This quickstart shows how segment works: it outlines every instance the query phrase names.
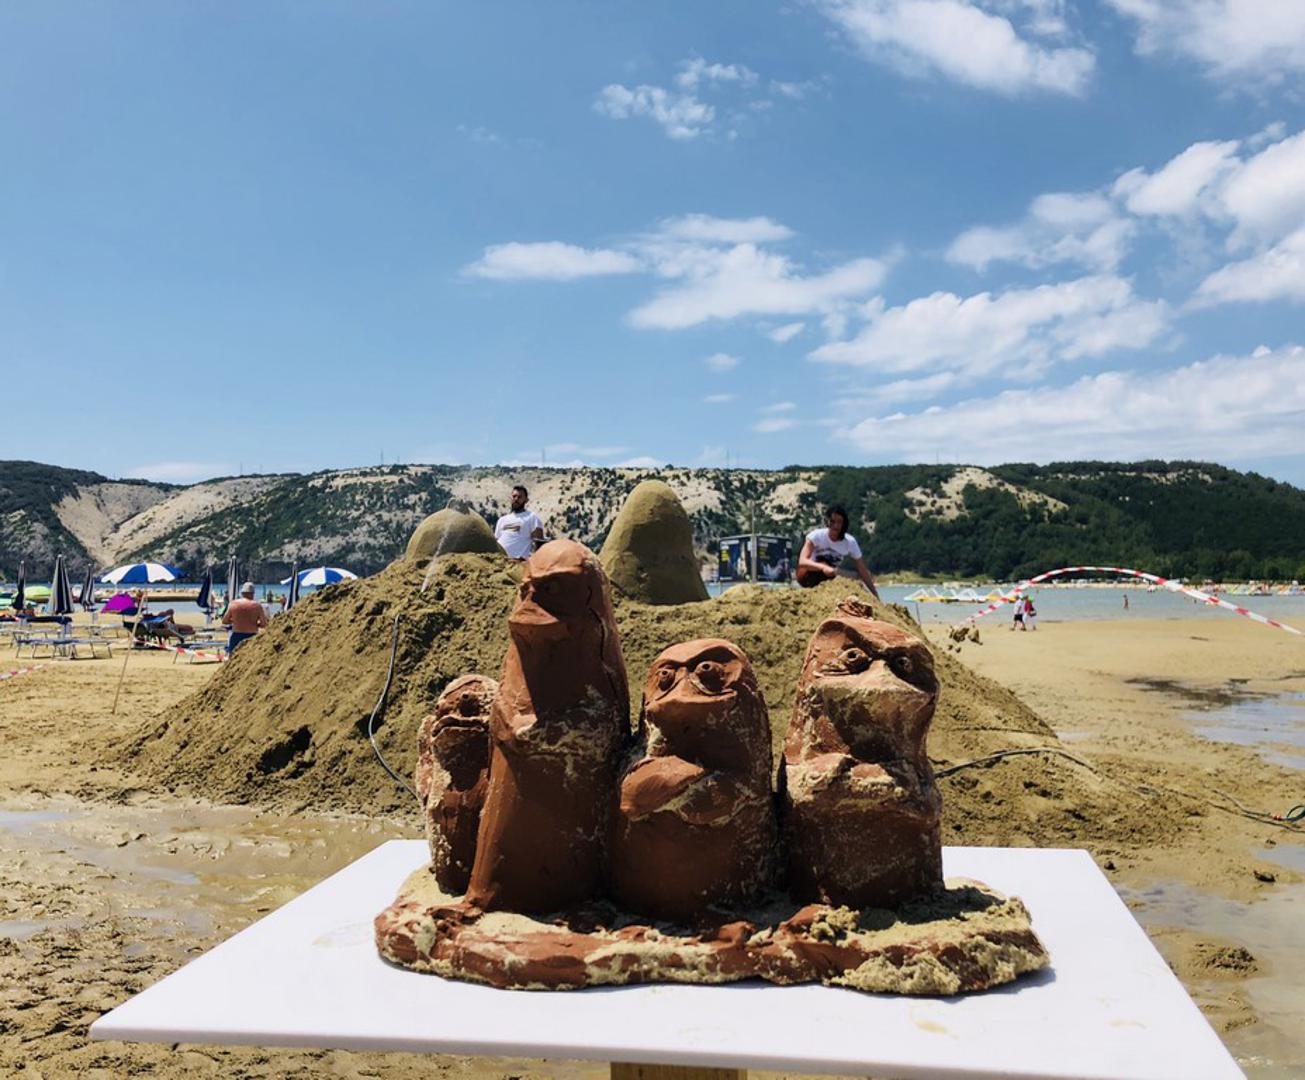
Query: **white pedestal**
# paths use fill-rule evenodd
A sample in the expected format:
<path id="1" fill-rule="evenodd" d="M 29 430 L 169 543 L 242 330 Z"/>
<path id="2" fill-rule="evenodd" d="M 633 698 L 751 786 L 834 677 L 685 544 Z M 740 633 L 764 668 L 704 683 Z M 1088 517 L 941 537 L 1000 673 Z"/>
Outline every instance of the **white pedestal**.
<path id="1" fill-rule="evenodd" d="M 971 877 L 1023 899 L 1051 956 L 1051 968 L 996 991 L 944 999 L 885 996 L 819 986 L 781 987 L 758 983 L 706 986 L 659 985 L 560 992 L 500 991 L 388 966 L 376 955 L 371 918 L 392 901 L 403 879 L 428 858 L 424 841 L 390 841 L 93 1023 L 91 1038 L 133 1041 L 247 1044 L 568 1059 L 895 1077 L 1202 1078 L 1241 1077 L 1242 1072 L 1085 851 L 947 847 L 943 859 L 947 876 Z"/>

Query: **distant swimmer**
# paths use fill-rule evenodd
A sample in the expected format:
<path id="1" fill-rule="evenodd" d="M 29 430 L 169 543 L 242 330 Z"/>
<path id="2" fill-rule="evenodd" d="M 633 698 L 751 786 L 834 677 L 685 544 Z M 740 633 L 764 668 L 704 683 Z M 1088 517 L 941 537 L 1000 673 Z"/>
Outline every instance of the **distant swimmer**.
<path id="1" fill-rule="evenodd" d="M 846 510 L 840 506 L 831 506 L 826 513 L 826 528 L 813 530 L 807 535 L 799 557 L 796 578 L 800 586 L 811 587 L 836 576 L 838 568 L 845 558 L 850 558 L 858 575 L 875 598 L 879 597 L 873 576 L 864 561 L 861 548 L 855 538 L 847 532 L 848 518 Z"/>
<path id="2" fill-rule="evenodd" d="M 510 559 L 517 561 L 525 561 L 544 538 L 542 520 L 534 513 L 526 509 L 529 494 L 523 485 L 515 485 L 511 492 L 511 511 L 497 519 L 493 535 Z"/>
<path id="3" fill-rule="evenodd" d="M 230 628 L 227 651 L 229 656 L 239 645 L 251 638 L 268 625 L 268 617 L 263 605 L 254 600 L 255 588 L 252 582 L 245 582 L 240 589 L 240 598 L 231 601 L 221 621 Z"/>

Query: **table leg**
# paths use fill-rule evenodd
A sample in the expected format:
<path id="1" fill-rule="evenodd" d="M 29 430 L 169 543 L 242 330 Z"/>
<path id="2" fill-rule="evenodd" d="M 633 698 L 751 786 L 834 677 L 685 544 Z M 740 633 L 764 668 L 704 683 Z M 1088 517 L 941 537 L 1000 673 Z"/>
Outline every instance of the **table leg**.
<path id="1" fill-rule="evenodd" d="M 610 1066 L 610 1080 L 747 1080 L 747 1070 L 722 1068 L 651 1065 L 613 1062 Z"/>

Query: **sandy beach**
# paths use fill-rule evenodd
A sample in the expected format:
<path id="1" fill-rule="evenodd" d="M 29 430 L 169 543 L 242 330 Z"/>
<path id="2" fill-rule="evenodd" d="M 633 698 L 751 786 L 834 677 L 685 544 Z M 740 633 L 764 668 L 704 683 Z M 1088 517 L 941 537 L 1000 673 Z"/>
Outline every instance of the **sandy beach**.
<path id="1" fill-rule="evenodd" d="M 0 974 L 0 1071 L 32 1077 L 141 1075 L 409 1077 L 602 1076 L 598 1065 L 271 1050 L 90 1044 L 85 1029 L 96 1016 L 386 839 L 418 835 L 415 816 L 329 813 L 293 807 L 222 806 L 151 786 L 107 760 L 122 742 L 214 676 L 216 665 L 190 664 L 158 653 L 132 655 L 117 716 L 109 712 L 123 659 L 52 662 L 0 684 L 0 725 L 8 752 L 0 760 Z M 927 631 L 935 650 L 956 649 L 964 663 L 1017 692 L 1113 794 L 1120 821 L 1143 821 L 1156 800 L 1180 805 L 1195 826 L 1168 840 L 1093 845 L 1096 858 L 1250 1076 L 1297 1076 L 1305 1067 L 1305 995 L 1292 977 L 1305 967 L 1305 834 L 1241 816 L 1236 805 L 1279 812 L 1305 799 L 1300 771 L 1287 766 L 1305 723 L 1305 641 L 1231 617 L 1226 620 L 1044 621 L 1036 632 L 1011 633 L 1004 622 L 981 627 L 980 642 L 952 643 L 941 626 Z M 944 796 L 1000 794 L 1002 762 L 962 770 L 942 781 Z M 1074 812 L 1040 803 L 1031 789 L 1011 813 L 1005 843 L 1028 844 L 1033 814 Z M 1203 736 L 1198 729 L 1221 727 L 1250 746 Z M 1235 722 L 1245 707 L 1259 710 L 1249 727 Z M 4 670 L 32 664 L 5 653 Z"/>

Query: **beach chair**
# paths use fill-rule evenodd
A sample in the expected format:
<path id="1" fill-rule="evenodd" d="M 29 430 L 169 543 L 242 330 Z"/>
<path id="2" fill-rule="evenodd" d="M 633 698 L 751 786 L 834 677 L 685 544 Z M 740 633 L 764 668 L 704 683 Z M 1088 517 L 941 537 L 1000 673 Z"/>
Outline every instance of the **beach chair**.
<path id="1" fill-rule="evenodd" d="M 227 639 L 206 639 L 194 638 L 187 641 L 183 641 L 173 655 L 174 665 L 180 656 L 185 655 L 189 664 L 198 662 L 203 663 L 218 662 L 227 655 Z M 197 656 L 197 652 L 219 654 L 219 659 Z"/>

